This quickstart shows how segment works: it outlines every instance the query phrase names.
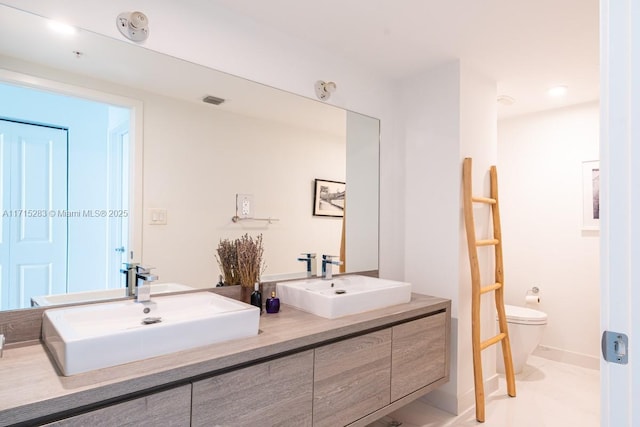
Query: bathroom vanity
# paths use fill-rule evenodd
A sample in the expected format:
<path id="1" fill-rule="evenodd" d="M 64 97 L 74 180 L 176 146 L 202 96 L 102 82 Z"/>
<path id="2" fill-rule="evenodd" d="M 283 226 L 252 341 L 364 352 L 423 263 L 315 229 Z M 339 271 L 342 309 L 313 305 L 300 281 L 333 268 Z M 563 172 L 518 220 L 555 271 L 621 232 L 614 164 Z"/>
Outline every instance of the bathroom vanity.
<path id="1" fill-rule="evenodd" d="M 268 425 L 314 426 L 366 425 L 399 408 L 446 382 L 449 378 L 450 318 L 450 301 L 441 298 L 412 294 L 411 302 L 330 320 L 313 315 L 283 304 L 280 313 L 260 316 L 260 332 L 257 336 L 220 343 L 67 377 L 62 376 L 45 347 L 40 342 L 6 349 L 0 363 L 0 425 L 46 425 L 69 426 L 99 425 L 244 426 Z"/>

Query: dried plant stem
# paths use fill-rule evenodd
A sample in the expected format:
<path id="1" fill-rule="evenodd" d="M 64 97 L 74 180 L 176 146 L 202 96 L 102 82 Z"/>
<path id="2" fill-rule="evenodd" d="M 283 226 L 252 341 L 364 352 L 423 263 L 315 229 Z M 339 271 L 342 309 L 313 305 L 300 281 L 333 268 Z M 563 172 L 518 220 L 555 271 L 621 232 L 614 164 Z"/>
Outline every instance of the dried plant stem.
<path id="1" fill-rule="evenodd" d="M 224 277 L 224 284 L 229 285 L 227 286 L 240 284 L 240 278 L 238 274 L 238 260 L 236 242 L 227 239 L 223 240 L 221 239 L 218 246 L 216 259 Z"/>
<path id="2" fill-rule="evenodd" d="M 255 239 L 246 234 L 240 238 L 233 241 L 228 239 L 220 240 L 217 251 L 216 259 L 221 270 L 224 276 L 224 281 L 225 285 L 236 285 L 240 284 L 246 287 L 253 287 L 255 282 L 258 282 L 266 267 L 263 261 L 263 243 L 262 234 L 258 235 Z"/>
<path id="3" fill-rule="evenodd" d="M 247 287 L 253 287 L 254 283 L 258 282 L 262 273 L 266 267 L 263 262 L 263 243 L 262 234 L 258 235 L 255 240 L 247 234 L 236 240 L 237 259 L 238 273 L 241 285 Z"/>

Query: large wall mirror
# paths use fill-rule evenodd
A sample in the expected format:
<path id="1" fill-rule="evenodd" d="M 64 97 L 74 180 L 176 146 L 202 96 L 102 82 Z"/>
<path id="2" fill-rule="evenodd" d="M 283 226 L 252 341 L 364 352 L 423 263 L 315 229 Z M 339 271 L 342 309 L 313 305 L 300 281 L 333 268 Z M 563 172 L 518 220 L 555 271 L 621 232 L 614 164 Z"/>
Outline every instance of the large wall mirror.
<path id="1" fill-rule="evenodd" d="M 344 246 L 345 272 L 378 270 L 379 120 L 256 83 L 121 41 L 79 29 L 70 34 L 53 32 L 48 19 L 0 5 L 0 168 L 2 225 L 0 229 L 0 308 L 4 310 L 30 307 L 35 296 L 68 294 L 99 297 L 112 289 L 122 290 L 121 262 L 135 261 L 154 267 L 160 283 L 205 288 L 216 286 L 220 272 L 215 256 L 219 240 L 263 235 L 266 277 L 304 274 L 305 265 L 296 259 L 302 252 L 337 255 Z M 313 210 L 316 179 L 346 183 L 346 208 L 337 214 L 319 215 Z M 251 219 L 234 222 L 237 194 L 251 195 Z M 201 101 L 208 94 L 226 100 L 216 106 Z"/>

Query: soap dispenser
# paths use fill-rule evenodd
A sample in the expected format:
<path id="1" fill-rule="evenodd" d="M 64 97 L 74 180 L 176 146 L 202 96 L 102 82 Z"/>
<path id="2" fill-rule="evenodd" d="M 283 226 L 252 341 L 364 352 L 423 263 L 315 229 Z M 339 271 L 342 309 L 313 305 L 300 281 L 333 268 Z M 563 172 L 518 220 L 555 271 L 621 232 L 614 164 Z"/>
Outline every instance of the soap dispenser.
<path id="1" fill-rule="evenodd" d="M 254 291 L 251 295 L 250 300 L 251 305 L 253 305 L 260 308 L 260 313 L 262 313 L 262 297 L 261 293 L 259 289 L 259 284 L 257 281 L 254 286 Z"/>
<path id="2" fill-rule="evenodd" d="M 274 290 L 271 294 L 271 297 L 266 300 L 266 309 L 267 313 L 278 313 L 279 311 L 280 306 L 280 302 L 279 298 L 276 297 L 276 294 Z"/>

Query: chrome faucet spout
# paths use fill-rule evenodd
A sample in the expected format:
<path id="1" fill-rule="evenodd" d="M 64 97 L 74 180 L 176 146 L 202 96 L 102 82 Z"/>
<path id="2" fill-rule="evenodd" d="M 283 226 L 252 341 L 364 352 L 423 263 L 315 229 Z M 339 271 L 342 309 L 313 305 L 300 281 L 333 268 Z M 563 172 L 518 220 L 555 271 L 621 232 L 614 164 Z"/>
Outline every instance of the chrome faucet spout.
<path id="1" fill-rule="evenodd" d="M 125 287 L 127 296 L 135 296 L 137 283 L 136 274 L 139 263 L 123 263 L 123 268 L 119 271 L 125 275 Z"/>
<path id="2" fill-rule="evenodd" d="M 302 256 L 297 258 L 297 261 L 306 262 L 306 273 L 307 277 L 312 277 L 317 275 L 316 257 L 316 253 L 303 253 Z"/>
<path id="3" fill-rule="evenodd" d="M 150 274 L 153 267 L 145 267 L 138 265 L 136 268 L 136 272 L 135 276 L 136 280 L 136 302 L 145 302 L 151 300 L 151 290 L 150 286 L 151 282 L 158 280 L 158 276 L 154 274 Z"/>
<path id="4" fill-rule="evenodd" d="M 342 265 L 343 261 L 339 260 L 337 256 L 331 255 L 322 255 L 322 278 L 326 280 L 331 280 L 333 275 L 332 270 L 332 265 Z"/>

